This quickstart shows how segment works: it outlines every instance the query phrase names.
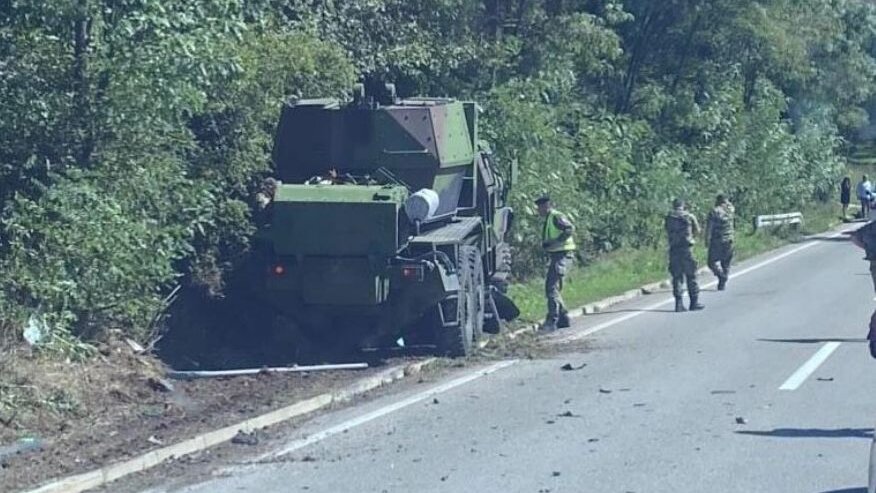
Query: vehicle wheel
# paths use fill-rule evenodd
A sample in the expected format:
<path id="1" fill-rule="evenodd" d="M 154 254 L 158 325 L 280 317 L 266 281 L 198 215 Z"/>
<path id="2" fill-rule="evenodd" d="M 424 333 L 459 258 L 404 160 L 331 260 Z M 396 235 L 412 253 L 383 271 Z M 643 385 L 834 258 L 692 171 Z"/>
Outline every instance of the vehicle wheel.
<path id="1" fill-rule="evenodd" d="M 475 341 L 479 340 L 483 334 L 483 316 L 485 291 L 482 264 L 479 250 L 475 247 L 469 246 L 460 247 L 458 263 L 459 290 L 456 296 L 455 305 L 457 312 L 457 323 L 449 327 L 442 327 L 439 316 L 436 325 L 436 345 L 439 353 L 448 356 L 455 357 L 468 356 L 473 350 Z M 445 303 L 453 301 L 445 299 Z"/>

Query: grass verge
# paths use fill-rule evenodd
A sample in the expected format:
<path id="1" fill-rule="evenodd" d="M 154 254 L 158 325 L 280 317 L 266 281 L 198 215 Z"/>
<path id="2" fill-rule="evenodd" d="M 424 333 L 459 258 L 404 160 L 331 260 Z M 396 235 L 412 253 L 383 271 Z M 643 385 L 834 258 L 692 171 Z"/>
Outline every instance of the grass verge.
<path id="1" fill-rule="evenodd" d="M 577 307 L 639 287 L 645 284 L 661 281 L 668 278 L 666 248 L 636 250 L 622 250 L 594 259 L 584 266 L 574 268 L 567 277 L 563 293 L 564 300 L 569 307 Z M 800 228 L 780 228 L 755 232 L 751 225 L 742 226 L 737 223 L 736 262 L 780 247 L 796 240 L 805 235 L 823 232 L 840 223 L 839 204 L 815 204 L 804 210 L 805 225 Z M 546 308 L 543 283 L 543 278 L 534 278 L 511 286 L 510 293 L 521 310 L 521 320 L 528 322 L 542 321 Z M 697 245 L 696 254 L 701 267 L 705 265 L 706 252 L 702 245 Z"/>

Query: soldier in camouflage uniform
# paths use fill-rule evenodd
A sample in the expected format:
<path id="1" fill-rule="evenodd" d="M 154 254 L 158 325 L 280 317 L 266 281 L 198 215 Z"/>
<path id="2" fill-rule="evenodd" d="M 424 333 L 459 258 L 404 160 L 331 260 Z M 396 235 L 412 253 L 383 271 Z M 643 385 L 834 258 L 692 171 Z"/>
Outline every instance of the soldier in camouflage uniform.
<path id="1" fill-rule="evenodd" d="M 565 275 L 572 265 L 577 248 L 574 238 L 574 227 L 566 215 L 553 208 L 550 198 L 546 195 L 536 200 L 539 215 L 545 219 L 542 228 L 542 247 L 549 257 L 550 261 L 545 280 L 545 293 L 547 301 L 547 315 L 541 330 L 550 331 L 571 326 L 569 316 L 561 295 Z"/>
<path id="2" fill-rule="evenodd" d="M 273 206 L 273 202 L 278 188 L 281 182 L 275 178 L 269 177 L 261 183 L 259 190 L 255 195 L 256 211 L 254 218 L 259 225 L 266 225 L 270 222 Z"/>
<path id="3" fill-rule="evenodd" d="M 865 251 L 865 260 L 869 261 L 871 277 L 874 285 L 874 290 L 876 290 L 876 221 L 872 221 L 855 231 L 851 236 L 851 241 Z"/>
<path id="4" fill-rule="evenodd" d="M 708 249 L 708 265 L 710 269 L 718 279 L 718 291 L 726 290 L 726 285 L 729 278 L 730 267 L 734 253 L 734 240 L 735 236 L 734 225 L 735 208 L 724 195 L 718 195 L 714 209 L 710 212 L 707 221 L 705 237 Z"/>
<path id="5" fill-rule="evenodd" d="M 685 201 L 676 198 L 673 202 L 673 210 L 665 217 L 665 225 L 669 246 L 669 268 L 672 278 L 673 293 L 676 301 L 675 312 L 686 312 L 683 300 L 683 285 L 686 281 L 690 302 L 690 311 L 703 310 L 703 305 L 699 303 L 699 287 L 697 279 L 697 264 L 692 252 L 692 248 L 695 243 L 695 238 L 700 232 L 699 224 L 695 216 L 685 210 Z"/>

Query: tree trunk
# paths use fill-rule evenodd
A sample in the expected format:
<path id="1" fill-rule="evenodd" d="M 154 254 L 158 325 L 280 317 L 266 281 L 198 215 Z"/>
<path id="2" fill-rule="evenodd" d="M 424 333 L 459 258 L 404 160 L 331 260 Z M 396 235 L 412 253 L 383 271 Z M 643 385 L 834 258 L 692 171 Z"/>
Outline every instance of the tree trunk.
<path id="1" fill-rule="evenodd" d="M 627 112 L 630 108 L 630 104 L 637 80 L 647 49 L 647 41 L 650 36 L 650 32 L 654 17 L 654 10 L 653 3 L 648 3 L 647 9 L 643 17 L 631 52 L 629 61 L 622 85 L 622 91 L 616 103 L 616 112 L 621 113 Z"/>
<path id="2" fill-rule="evenodd" d="M 79 121 L 79 126 L 82 133 L 82 139 L 77 153 L 76 160 L 79 167 L 86 168 L 90 166 L 95 145 L 94 136 L 94 124 L 91 117 L 92 113 L 90 93 L 89 68 L 89 53 L 91 41 L 90 35 L 92 23 L 88 0 L 77 0 L 77 15 L 74 27 L 74 39 L 73 82 L 75 94 L 75 104 Z"/>

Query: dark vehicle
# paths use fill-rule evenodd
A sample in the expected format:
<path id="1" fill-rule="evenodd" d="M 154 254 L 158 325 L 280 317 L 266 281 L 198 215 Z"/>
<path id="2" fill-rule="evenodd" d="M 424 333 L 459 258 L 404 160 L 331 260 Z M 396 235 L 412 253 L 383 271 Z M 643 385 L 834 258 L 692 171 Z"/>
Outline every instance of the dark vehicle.
<path id="1" fill-rule="evenodd" d="M 294 329 L 320 344 L 350 344 L 363 347 L 404 337 L 408 343 L 434 344 L 443 355 L 462 356 L 468 354 L 484 331 L 498 331 L 502 319 L 515 318 L 518 310 L 502 293 L 510 268 L 510 249 L 505 240 L 512 222 L 512 209 L 506 204 L 509 187 L 486 144 L 478 139 L 478 111 L 475 103 L 439 98 L 397 99 L 393 85 L 388 85 L 376 95 L 367 95 L 360 84 L 350 102 L 331 100 L 300 100 L 284 108 L 276 136 L 274 152 L 275 176 L 279 179 L 267 223 L 259 235 L 269 252 L 263 286 L 272 305 Z"/>

